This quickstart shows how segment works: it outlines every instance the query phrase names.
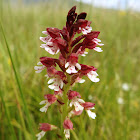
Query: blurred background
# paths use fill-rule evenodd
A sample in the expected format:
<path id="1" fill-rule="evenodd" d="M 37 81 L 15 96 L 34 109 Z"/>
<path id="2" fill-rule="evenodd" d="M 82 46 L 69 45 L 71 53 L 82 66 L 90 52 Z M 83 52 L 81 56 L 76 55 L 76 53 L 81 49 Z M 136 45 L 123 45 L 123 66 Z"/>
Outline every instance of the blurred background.
<path id="1" fill-rule="evenodd" d="M 46 78 L 44 77 L 45 71 L 39 74 L 35 74 L 34 67 L 41 56 L 51 56 L 38 46 L 42 43 L 39 39 L 46 27 L 55 27 L 61 29 L 65 26 L 67 13 L 72 6 L 76 5 L 77 7 L 76 13 L 87 12 L 87 19 L 92 21 L 92 29 L 100 31 L 99 39 L 105 44 L 102 48 L 103 52 L 99 53 L 92 50 L 86 57 L 80 57 L 80 63 L 85 64 L 92 65 L 98 69 L 97 73 L 99 74 L 100 82 L 98 83 L 93 83 L 85 77 L 86 82 L 82 84 L 78 84 L 72 89 L 79 92 L 86 101 L 93 102 L 95 103 L 95 111 L 97 115 L 95 120 L 90 119 L 85 112 L 80 116 L 73 118 L 74 128 L 79 140 L 140 140 L 140 56 L 140 0 L 91 0 L 39 0 L 0 0 L 0 140 L 35 140 L 35 134 L 39 132 L 38 125 L 40 123 L 51 123 L 60 126 L 60 114 L 57 107 L 53 105 L 49 108 L 46 114 L 39 111 L 40 106 L 39 103 L 43 98 L 44 94 L 53 93 L 48 87 Z M 55 132 L 48 132 L 42 140 L 54 140 L 58 139 Z M 71 140 L 75 139 L 71 133 Z"/>

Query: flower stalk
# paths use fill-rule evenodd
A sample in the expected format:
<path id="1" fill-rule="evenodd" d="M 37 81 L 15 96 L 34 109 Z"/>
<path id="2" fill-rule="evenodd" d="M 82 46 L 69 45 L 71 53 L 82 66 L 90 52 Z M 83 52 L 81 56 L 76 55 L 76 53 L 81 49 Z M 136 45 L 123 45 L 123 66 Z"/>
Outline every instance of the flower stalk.
<path id="1" fill-rule="evenodd" d="M 62 30 L 55 28 L 48 28 L 42 33 L 48 36 L 44 37 L 40 37 L 40 40 L 44 42 L 40 47 L 44 49 L 49 53 L 53 55 L 59 53 L 59 58 L 41 57 L 40 60 L 34 68 L 36 71 L 36 73 L 39 73 L 46 68 L 47 72 L 46 77 L 47 77 L 49 86 L 50 89 L 54 90 L 54 94 L 45 94 L 44 96 L 45 100 L 41 101 L 39 105 L 46 104 L 39 110 L 46 113 L 48 108 L 53 104 L 57 104 L 59 108 L 59 111 L 61 115 L 61 119 L 60 134 L 57 135 L 64 139 L 70 139 L 70 131 L 76 140 L 78 140 L 77 136 L 73 129 L 73 125 L 72 120 L 73 117 L 78 116 L 85 110 L 90 118 L 95 119 L 96 114 L 90 110 L 94 109 L 94 103 L 86 102 L 82 99 L 80 93 L 71 89 L 77 83 L 82 83 L 86 81 L 82 77 L 86 76 L 93 82 L 99 82 L 100 79 L 98 77 L 97 70 L 95 67 L 82 64 L 79 65 L 78 58 L 82 56 L 86 56 L 87 52 L 84 50 L 88 49 L 93 50 L 98 52 L 102 52 L 102 49 L 95 46 L 102 46 L 104 45 L 98 42 L 102 41 L 97 38 L 100 32 L 98 31 L 92 31 L 92 27 L 90 26 L 91 22 L 85 19 L 87 14 L 83 12 L 77 15 L 76 10 L 76 5 L 69 10 L 67 17 L 66 26 L 64 26 Z M 52 125 L 47 123 L 41 123 L 40 129 L 42 130 L 37 136 L 38 140 L 39 140 L 45 135 L 46 131 L 59 130 L 59 126 Z M 58 71 L 56 68 L 57 64 L 60 67 L 61 71 Z M 75 35 L 78 33 L 80 36 L 75 39 Z"/>

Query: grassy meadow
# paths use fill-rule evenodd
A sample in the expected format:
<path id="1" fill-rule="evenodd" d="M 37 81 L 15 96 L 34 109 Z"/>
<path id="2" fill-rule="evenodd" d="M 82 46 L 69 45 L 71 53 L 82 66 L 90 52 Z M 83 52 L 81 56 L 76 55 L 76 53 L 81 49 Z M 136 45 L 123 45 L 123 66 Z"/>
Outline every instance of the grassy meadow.
<path id="1" fill-rule="evenodd" d="M 71 140 L 136 140 L 140 140 L 140 60 L 140 14 L 132 11 L 119 11 L 95 8 L 90 5 L 86 5 L 72 1 L 66 1 L 58 0 L 54 2 L 46 3 L 26 4 L 22 4 L 22 1 L 17 1 L 17 4 L 6 3 L 4 0 L 0 0 L 0 140 L 35 140 L 35 134 L 41 131 L 38 129 L 39 123 L 49 123 L 60 126 L 60 114 L 57 107 L 53 105 L 49 108 L 46 114 L 39 111 L 40 106 L 39 103 L 43 98 L 43 94 L 52 93 L 54 92 L 48 88 L 47 80 L 44 76 L 46 71 L 45 70 L 39 74 L 36 74 L 34 68 L 41 56 L 50 56 L 45 50 L 39 47 L 42 42 L 38 38 L 43 35 L 42 32 L 47 27 L 56 27 L 62 29 L 65 25 L 67 12 L 73 5 L 77 5 L 77 13 L 83 12 L 83 11 L 88 13 L 87 19 L 92 21 L 92 29 L 101 31 L 99 37 L 105 45 L 102 47 L 103 52 L 99 53 L 92 50 L 86 57 L 80 57 L 80 63 L 85 64 L 92 65 L 98 69 L 97 72 L 101 81 L 97 83 L 93 83 L 85 76 L 86 82 L 82 84 L 77 84 L 72 89 L 79 92 L 84 100 L 95 103 L 95 111 L 97 115 L 95 120 L 90 119 L 85 112 L 81 115 L 73 118 L 72 121 L 74 124 L 74 130 L 77 135 L 77 139 L 71 133 Z M 45 136 L 42 140 L 58 140 L 57 135 L 53 132 L 47 132 Z M 129 87 L 126 89 L 122 88 L 125 84 Z M 123 102 L 118 102 L 120 98 Z"/>

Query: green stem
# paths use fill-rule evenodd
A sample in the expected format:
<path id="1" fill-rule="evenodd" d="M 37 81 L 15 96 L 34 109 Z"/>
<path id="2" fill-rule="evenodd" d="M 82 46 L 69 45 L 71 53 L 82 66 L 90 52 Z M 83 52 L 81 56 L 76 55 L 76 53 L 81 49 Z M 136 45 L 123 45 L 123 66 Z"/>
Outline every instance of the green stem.
<path id="1" fill-rule="evenodd" d="M 67 115 L 68 111 L 68 100 L 67 93 L 70 88 L 70 75 L 68 74 L 66 74 L 68 83 L 65 85 L 63 94 L 63 98 L 64 104 L 62 108 L 61 122 L 62 127 L 61 128 L 61 133 L 64 138 L 63 132 L 64 128 L 63 130 L 63 123 Z"/>
<path id="2" fill-rule="evenodd" d="M 67 110 L 69 110 L 68 105 L 68 98 L 67 94 L 70 89 L 71 85 L 71 76 L 67 73 L 65 72 L 67 78 L 67 82 L 69 82 L 65 85 L 64 89 L 63 96 L 64 105 L 62 107 L 61 122 L 61 134 L 63 139 L 65 140 L 66 139 L 63 132 L 64 131 L 63 124 L 63 123 L 67 116 L 69 111 Z M 69 54 L 67 54 L 67 59 L 68 57 L 71 53 L 71 46 L 70 48 L 71 44 L 71 40 L 72 41 L 71 39 L 68 43 L 69 49 L 70 47 Z M 77 136 L 73 130 L 71 131 L 75 139 L 75 140 L 79 140 Z"/>

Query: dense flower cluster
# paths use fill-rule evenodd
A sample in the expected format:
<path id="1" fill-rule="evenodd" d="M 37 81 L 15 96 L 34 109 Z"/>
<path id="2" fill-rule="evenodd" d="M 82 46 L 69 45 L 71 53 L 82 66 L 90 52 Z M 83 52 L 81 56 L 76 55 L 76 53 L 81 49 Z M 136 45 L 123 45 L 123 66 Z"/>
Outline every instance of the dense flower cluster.
<path id="1" fill-rule="evenodd" d="M 48 107 L 56 103 L 62 108 L 60 112 L 62 114 L 63 124 L 63 133 L 59 135 L 61 138 L 64 133 L 64 135 L 68 140 L 70 137 L 70 132 L 73 128 L 73 124 L 70 119 L 74 116 L 79 115 L 85 110 L 90 118 L 95 119 L 96 115 L 95 113 L 91 111 L 94 107 L 95 104 L 90 102 L 86 102 L 82 99 L 80 94 L 77 92 L 70 89 L 76 83 L 82 83 L 86 81 L 81 77 L 86 76 L 93 82 L 99 82 L 97 71 L 95 67 L 82 64 L 79 64 L 78 61 L 79 56 L 87 56 L 86 48 L 99 52 L 103 52 L 101 48 L 96 46 L 102 46 L 105 44 L 100 44 L 101 40 L 97 38 L 100 32 L 98 31 L 92 31 L 92 27 L 90 26 L 91 22 L 85 19 L 87 14 L 83 12 L 78 15 L 75 11 L 76 9 L 76 5 L 69 10 L 67 17 L 66 26 L 64 26 L 62 30 L 55 28 L 47 28 L 46 31 L 41 32 L 47 36 L 43 37 L 40 37 L 40 40 L 44 42 L 40 47 L 45 49 L 49 53 L 53 55 L 59 53 L 59 59 L 51 58 L 46 56 L 40 58 L 40 60 L 34 68 L 36 71 L 36 73 L 39 73 L 46 68 L 47 72 L 46 76 L 48 80 L 48 87 L 53 90 L 54 90 L 54 94 L 48 94 L 44 95 L 45 100 L 41 101 L 39 105 L 45 105 L 39 110 L 42 112 L 47 112 Z M 39 140 L 44 136 L 46 131 L 54 130 L 59 128 L 53 125 L 46 123 L 41 123 L 40 126 L 41 132 L 37 134 L 38 140 Z M 81 34 L 77 38 L 75 37 L 76 33 Z M 58 67 L 58 65 L 61 71 L 59 71 L 55 68 Z"/>

